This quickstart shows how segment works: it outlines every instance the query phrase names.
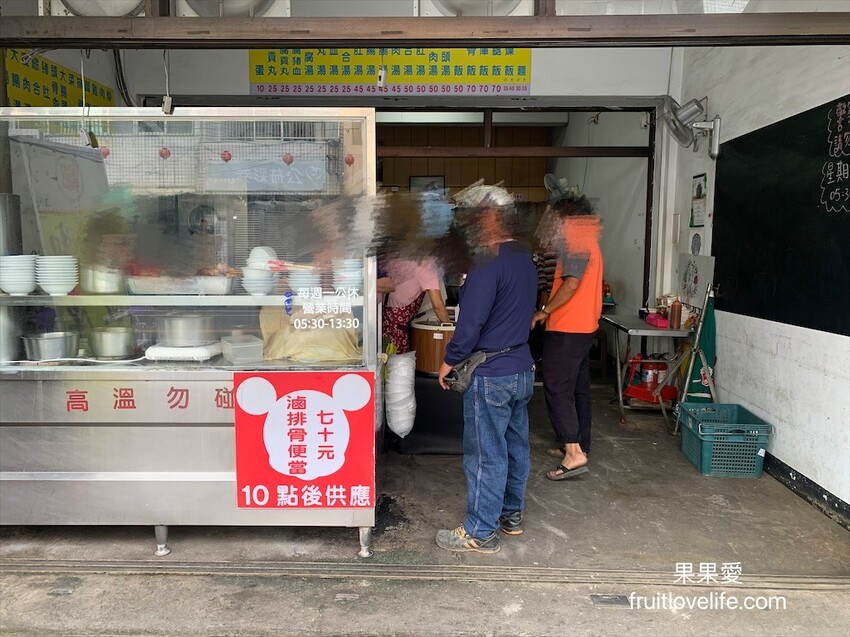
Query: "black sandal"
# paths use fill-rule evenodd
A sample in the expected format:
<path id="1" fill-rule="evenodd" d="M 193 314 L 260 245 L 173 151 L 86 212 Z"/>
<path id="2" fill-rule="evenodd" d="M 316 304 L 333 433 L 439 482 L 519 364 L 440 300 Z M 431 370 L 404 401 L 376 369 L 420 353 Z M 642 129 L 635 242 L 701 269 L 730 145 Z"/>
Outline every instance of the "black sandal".
<path id="1" fill-rule="evenodd" d="M 586 465 L 570 469 L 561 464 L 556 467 L 555 471 L 561 471 L 562 473 L 558 475 L 551 475 L 551 471 L 546 473 L 547 478 L 553 481 L 559 481 L 572 478 L 578 475 L 586 473 L 589 471 Z"/>

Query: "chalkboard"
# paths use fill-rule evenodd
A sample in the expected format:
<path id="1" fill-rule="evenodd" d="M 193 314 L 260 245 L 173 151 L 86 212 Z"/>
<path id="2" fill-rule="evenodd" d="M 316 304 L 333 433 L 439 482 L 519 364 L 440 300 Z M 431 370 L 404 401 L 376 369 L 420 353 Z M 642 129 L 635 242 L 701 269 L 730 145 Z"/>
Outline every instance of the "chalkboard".
<path id="1" fill-rule="evenodd" d="M 717 162 L 712 253 L 716 258 L 714 282 L 720 286 L 716 306 L 719 310 L 850 336 L 850 94 L 839 99 L 723 143 Z"/>

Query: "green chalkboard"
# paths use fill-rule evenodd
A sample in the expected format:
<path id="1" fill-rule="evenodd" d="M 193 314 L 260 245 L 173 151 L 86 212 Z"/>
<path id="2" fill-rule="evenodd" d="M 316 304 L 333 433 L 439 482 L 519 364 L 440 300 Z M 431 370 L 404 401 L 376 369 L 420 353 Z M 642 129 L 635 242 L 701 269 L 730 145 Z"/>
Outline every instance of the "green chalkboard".
<path id="1" fill-rule="evenodd" d="M 716 307 L 720 310 L 850 336 L 850 94 L 841 98 L 724 143 L 717 161 L 712 252 L 716 259 L 714 282 L 719 285 Z"/>

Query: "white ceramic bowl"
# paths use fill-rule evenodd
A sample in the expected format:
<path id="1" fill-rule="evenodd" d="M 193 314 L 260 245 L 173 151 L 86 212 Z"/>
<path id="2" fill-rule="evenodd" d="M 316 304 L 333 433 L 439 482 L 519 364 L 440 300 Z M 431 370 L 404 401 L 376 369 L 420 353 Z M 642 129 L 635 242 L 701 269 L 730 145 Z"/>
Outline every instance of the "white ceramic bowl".
<path id="1" fill-rule="evenodd" d="M 36 281 L 38 285 L 42 287 L 46 285 L 53 286 L 64 286 L 69 285 L 74 286 L 78 284 L 78 280 L 75 278 L 51 278 L 49 279 L 39 279 Z"/>
<path id="2" fill-rule="evenodd" d="M 274 282 L 256 282 L 246 281 L 243 279 L 241 283 L 242 287 L 251 295 L 256 296 L 264 296 L 271 292 L 274 286 Z"/>
<path id="3" fill-rule="evenodd" d="M 36 267 L 34 262 L 28 262 L 24 261 L 20 262 L 10 261 L 12 262 L 0 262 L 0 271 L 22 270 L 35 271 Z"/>
<path id="4" fill-rule="evenodd" d="M 363 268 L 363 263 L 361 259 L 341 259 L 337 260 L 333 260 L 332 262 L 335 270 L 359 270 Z"/>
<path id="5" fill-rule="evenodd" d="M 34 270 L 24 269 L 14 269 L 0 268 L 0 278 L 5 277 L 34 277 L 36 274 Z"/>
<path id="6" fill-rule="evenodd" d="M 248 261 L 254 261 L 267 262 L 271 260 L 276 260 L 278 259 L 276 251 L 269 246 L 258 246 L 253 248 L 249 254 Z"/>
<path id="7" fill-rule="evenodd" d="M 19 277 L 23 276 L 28 277 L 34 277 L 36 273 L 34 269 L 24 268 L 10 268 L 0 267 L 0 278 L 10 276 Z"/>
<path id="8" fill-rule="evenodd" d="M 269 282 L 274 280 L 275 273 L 270 271 L 254 268 L 243 268 L 242 273 L 242 279 L 245 280 L 261 282 Z"/>
<path id="9" fill-rule="evenodd" d="M 68 283 L 46 283 L 40 282 L 39 286 L 43 291 L 51 296 L 62 296 L 66 295 L 76 287 L 77 283 L 76 281 Z"/>
<path id="10" fill-rule="evenodd" d="M 0 281 L 0 289 L 12 296 L 24 296 L 33 292 L 36 288 L 36 284 L 35 280 L 31 279 L 30 280 L 14 281 L 8 281 L 6 280 Z"/>

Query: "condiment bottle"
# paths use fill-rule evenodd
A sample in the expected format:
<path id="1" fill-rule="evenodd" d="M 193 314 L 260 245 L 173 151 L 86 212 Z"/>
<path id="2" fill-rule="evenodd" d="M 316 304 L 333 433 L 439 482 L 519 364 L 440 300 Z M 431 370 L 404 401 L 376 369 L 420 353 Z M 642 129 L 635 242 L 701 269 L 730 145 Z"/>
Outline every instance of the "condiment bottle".
<path id="1" fill-rule="evenodd" d="M 682 303 L 677 296 L 670 306 L 669 311 L 669 325 L 671 329 L 680 329 L 681 325 L 682 307 Z"/>

